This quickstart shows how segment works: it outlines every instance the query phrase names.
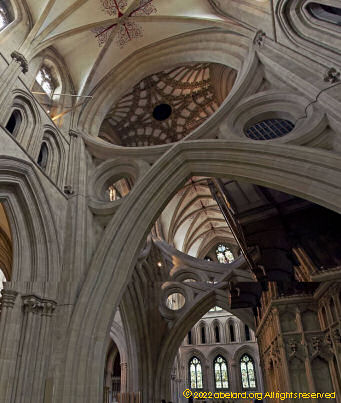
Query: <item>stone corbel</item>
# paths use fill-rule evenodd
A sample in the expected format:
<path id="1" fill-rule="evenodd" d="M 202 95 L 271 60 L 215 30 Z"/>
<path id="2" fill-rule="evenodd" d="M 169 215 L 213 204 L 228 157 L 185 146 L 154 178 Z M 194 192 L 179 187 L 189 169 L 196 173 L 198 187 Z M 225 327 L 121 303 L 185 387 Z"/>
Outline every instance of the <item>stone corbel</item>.
<path id="1" fill-rule="evenodd" d="M 17 51 L 15 51 L 11 53 L 11 55 L 12 59 L 19 64 L 22 70 L 23 74 L 26 74 L 28 71 L 28 62 L 24 55 L 23 55 Z"/>
<path id="2" fill-rule="evenodd" d="M 333 84 L 340 81 L 340 77 L 341 73 L 335 68 L 329 68 L 326 72 L 324 77 L 324 81 L 327 82 L 329 82 Z"/>
<path id="3" fill-rule="evenodd" d="M 266 36 L 266 33 L 264 31 L 260 30 L 258 30 L 254 38 L 253 42 L 256 46 L 261 47 L 264 45 L 264 40 Z"/>

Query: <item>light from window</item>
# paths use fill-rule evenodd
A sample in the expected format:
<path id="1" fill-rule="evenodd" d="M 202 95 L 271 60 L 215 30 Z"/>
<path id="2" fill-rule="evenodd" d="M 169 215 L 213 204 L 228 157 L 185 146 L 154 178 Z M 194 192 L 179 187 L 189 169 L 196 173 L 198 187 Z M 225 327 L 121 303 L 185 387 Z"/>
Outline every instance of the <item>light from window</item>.
<path id="1" fill-rule="evenodd" d="M 212 308 L 211 307 L 210 312 L 216 312 L 224 310 L 221 308 L 222 307 L 216 306 Z"/>
<path id="2" fill-rule="evenodd" d="M 228 389 L 229 387 L 228 376 L 227 363 L 225 359 L 221 356 L 218 356 L 214 361 L 214 368 L 215 384 L 215 388 L 218 389 Z"/>
<path id="3" fill-rule="evenodd" d="M 108 187 L 105 196 L 106 199 L 112 202 L 121 199 L 126 196 L 129 192 L 130 188 L 128 182 L 126 178 L 122 178 L 117 181 Z"/>
<path id="4" fill-rule="evenodd" d="M 196 357 L 194 357 L 190 360 L 189 365 L 190 385 L 191 390 L 192 389 L 203 389 L 202 368 L 200 360 Z"/>
<path id="5" fill-rule="evenodd" d="M 278 138 L 283 136 L 287 134 L 293 130 L 294 125 L 291 121 L 282 119 L 268 119 L 259 122 L 247 128 L 245 132 L 246 136 L 251 139 L 256 140 L 268 140 Z"/>
<path id="6" fill-rule="evenodd" d="M 44 66 L 42 66 L 38 73 L 36 77 L 36 80 L 38 83 L 49 97 L 52 97 L 53 93 L 55 89 L 55 84 L 54 86 L 52 75 L 48 67 Z"/>
<path id="7" fill-rule="evenodd" d="M 7 11 L 0 3 L 0 30 L 1 30 L 6 27 L 9 24 L 9 20 Z"/>
<path id="8" fill-rule="evenodd" d="M 235 260 L 234 257 L 234 256 L 230 250 L 226 245 L 221 244 L 217 246 L 216 253 L 217 258 L 220 263 L 231 263 Z"/>
<path id="9" fill-rule="evenodd" d="M 241 357 L 240 362 L 240 367 L 242 382 L 242 388 L 245 389 L 252 389 L 256 388 L 256 382 L 254 364 L 252 358 L 247 354 L 245 354 Z"/>
<path id="10" fill-rule="evenodd" d="M 3 288 L 3 282 L 6 282 L 6 278 L 2 270 L 0 268 L 0 292 Z"/>

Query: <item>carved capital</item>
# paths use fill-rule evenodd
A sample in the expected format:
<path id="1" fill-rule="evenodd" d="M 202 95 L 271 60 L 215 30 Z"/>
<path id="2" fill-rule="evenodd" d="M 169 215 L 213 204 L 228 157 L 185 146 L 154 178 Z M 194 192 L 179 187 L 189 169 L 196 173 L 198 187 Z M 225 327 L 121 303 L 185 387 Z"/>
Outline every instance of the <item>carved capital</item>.
<path id="1" fill-rule="evenodd" d="M 340 71 L 339 71 L 335 68 L 329 68 L 326 72 L 324 77 L 324 81 L 326 82 L 335 83 L 340 81 Z"/>
<path id="2" fill-rule="evenodd" d="M 36 314 L 42 311 L 43 305 L 40 299 L 35 296 L 29 295 L 22 297 L 23 301 L 23 305 L 24 309 L 25 312 L 30 313 Z"/>
<path id="3" fill-rule="evenodd" d="M 312 337 L 312 343 L 311 343 L 313 351 L 313 354 L 320 352 L 320 351 L 322 347 L 322 339 L 319 337 Z"/>
<path id="4" fill-rule="evenodd" d="M 44 300 L 43 302 L 42 300 L 42 314 L 45 316 L 52 316 L 56 308 L 56 302 L 48 300 Z"/>
<path id="5" fill-rule="evenodd" d="M 266 36 L 265 32 L 261 30 L 258 30 L 256 34 L 253 42 L 256 46 L 261 47 L 264 45 L 264 40 Z"/>
<path id="6" fill-rule="evenodd" d="M 19 64 L 21 68 L 23 73 L 26 74 L 28 71 L 28 62 L 24 55 L 23 55 L 17 51 L 15 51 L 11 53 L 11 55 L 12 59 Z"/>
<path id="7" fill-rule="evenodd" d="M 16 298 L 18 294 L 16 291 L 12 290 L 10 290 L 2 289 L 1 292 L 2 296 L 1 305 L 2 308 L 13 308 L 15 303 Z"/>

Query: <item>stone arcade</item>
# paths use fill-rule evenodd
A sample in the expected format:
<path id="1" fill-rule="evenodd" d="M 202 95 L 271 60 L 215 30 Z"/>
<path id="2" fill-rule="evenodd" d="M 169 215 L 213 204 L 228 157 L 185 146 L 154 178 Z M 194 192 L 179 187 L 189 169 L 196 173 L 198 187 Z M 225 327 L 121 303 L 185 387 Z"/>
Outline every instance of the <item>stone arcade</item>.
<path id="1" fill-rule="evenodd" d="M 295 394 L 305 393 L 309 402 L 341 401 L 341 3 L 335 0 L 0 0 L 0 274 L 1 288 L 0 333 L 0 403 L 148 403 L 200 401 L 252 401 L 256 392 L 273 393 L 267 402 L 281 402 L 281 393 L 289 393 L 286 401 L 295 402 Z M 209 394 L 243 392 L 248 399 L 211 399 Z M 194 395 L 187 399 L 183 394 L 186 388 Z"/>

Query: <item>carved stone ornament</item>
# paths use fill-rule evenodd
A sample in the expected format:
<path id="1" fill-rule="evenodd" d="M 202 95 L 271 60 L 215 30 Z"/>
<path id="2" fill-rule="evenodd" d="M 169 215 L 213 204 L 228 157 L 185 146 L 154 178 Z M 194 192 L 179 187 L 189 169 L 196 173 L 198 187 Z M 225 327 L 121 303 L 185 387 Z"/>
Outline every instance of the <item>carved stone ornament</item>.
<path id="1" fill-rule="evenodd" d="M 317 353 L 320 352 L 322 345 L 322 339 L 319 337 L 312 337 L 312 343 L 313 353 Z"/>
<path id="2" fill-rule="evenodd" d="M 335 83 L 340 81 L 340 71 L 336 70 L 336 68 L 332 68 L 328 69 L 324 77 L 324 81 L 326 82 Z"/>
<path id="3" fill-rule="evenodd" d="M 334 329 L 333 332 L 333 339 L 335 343 L 340 344 L 341 344 L 341 335 L 339 329 Z"/>
<path id="4" fill-rule="evenodd" d="M 64 186 L 64 193 L 68 195 L 73 195 L 74 193 L 73 187 L 71 185 L 68 185 Z"/>
<path id="5" fill-rule="evenodd" d="M 253 43 L 259 47 L 262 47 L 264 44 L 264 40 L 266 36 L 265 32 L 261 30 L 259 30 L 256 34 L 253 42 L 255 42 Z"/>
<path id="6" fill-rule="evenodd" d="M 53 313 L 57 305 L 55 301 L 48 300 L 44 300 L 32 295 L 22 296 L 23 302 L 23 304 L 25 312 L 28 312 L 36 314 L 40 313 L 44 316 L 52 316 Z"/>
<path id="7" fill-rule="evenodd" d="M 26 74 L 28 71 L 28 62 L 24 55 L 16 51 L 15 51 L 11 53 L 11 55 L 12 59 L 16 61 L 21 67 L 23 73 Z"/>
<path id="8" fill-rule="evenodd" d="M 297 341 L 294 339 L 292 338 L 288 340 L 288 344 L 290 351 L 290 355 L 292 355 L 296 353 L 298 348 Z"/>

